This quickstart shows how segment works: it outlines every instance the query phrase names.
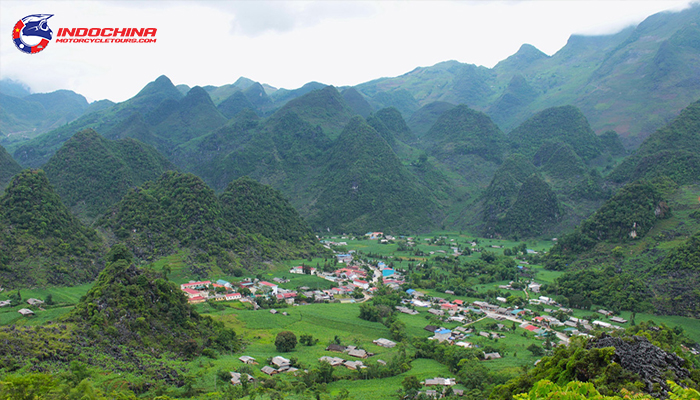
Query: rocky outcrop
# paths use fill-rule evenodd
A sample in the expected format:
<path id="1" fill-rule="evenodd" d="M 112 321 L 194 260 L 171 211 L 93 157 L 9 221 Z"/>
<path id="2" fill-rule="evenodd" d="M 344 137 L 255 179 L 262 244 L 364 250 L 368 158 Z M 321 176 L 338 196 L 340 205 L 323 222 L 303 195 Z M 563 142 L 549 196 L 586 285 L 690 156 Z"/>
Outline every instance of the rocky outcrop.
<path id="1" fill-rule="evenodd" d="M 677 382 L 690 377 L 689 371 L 683 367 L 685 360 L 675 354 L 667 352 L 649 342 L 647 338 L 642 336 L 637 336 L 622 338 L 605 335 L 600 338 L 589 343 L 589 348 L 615 347 L 615 352 L 612 361 L 619 363 L 624 369 L 637 374 L 646 385 L 646 391 L 656 396 L 667 397 L 669 388 L 665 380 L 670 379 Z"/>

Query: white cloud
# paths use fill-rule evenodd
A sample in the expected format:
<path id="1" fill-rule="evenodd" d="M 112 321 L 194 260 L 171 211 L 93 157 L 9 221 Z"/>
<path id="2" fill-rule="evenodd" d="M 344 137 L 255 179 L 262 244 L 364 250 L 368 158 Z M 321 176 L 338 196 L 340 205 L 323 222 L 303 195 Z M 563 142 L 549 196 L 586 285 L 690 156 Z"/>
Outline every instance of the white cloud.
<path id="1" fill-rule="evenodd" d="M 295 2 L 160 1 L 156 2 L 19 1 L 3 0 L 0 4 L 0 33 L 9 31 L 18 19 L 30 14 L 53 13 L 49 24 L 56 34 L 58 27 L 157 27 L 156 44 L 73 44 L 51 43 L 44 52 L 30 56 L 17 51 L 8 35 L 0 38 L 0 78 L 20 79 L 38 92 L 68 88 L 95 100 L 105 98 L 119 102 L 133 96 L 147 83 L 163 73 L 177 84 L 200 85 L 220 85 L 233 82 L 241 75 L 277 87 L 295 88 L 313 80 L 339 86 L 356 84 L 384 76 L 397 76 L 413 69 L 451 59 L 490 67 L 512 54 L 525 42 L 549 54 L 557 52 L 572 34 L 596 34 L 611 33 L 659 11 L 687 6 L 688 0 L 648 1 L 479 1 L 337 2 L 333 1 Z"/>

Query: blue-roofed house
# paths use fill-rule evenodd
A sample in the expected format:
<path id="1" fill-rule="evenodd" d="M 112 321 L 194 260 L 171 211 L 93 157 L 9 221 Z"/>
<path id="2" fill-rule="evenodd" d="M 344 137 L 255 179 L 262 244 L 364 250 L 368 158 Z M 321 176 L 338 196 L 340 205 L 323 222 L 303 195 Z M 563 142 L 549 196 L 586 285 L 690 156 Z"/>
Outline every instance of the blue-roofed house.
<path id="1" fill-rule="evenodd" d="M 231 283 L 222 279 L 218 279 L 216 283 L 223 286 L 227 287 L 231 287 Z"/>
<path id="2" fill-rule="evenodd" d="M 382 269 L 382 273 L 383 277 L 387 277 L 391 276 L 395 274 L 395 272 L 393 269 L 389 268 L 384 268 L 386 269 Z"/>
<path id="3" fill-rule="evenodd" d="M 407 289 L 406 292 L 407 294 L 411 295 L 416 291 L 413 289 Z"/>
<path id="4" fill-rule="evenodd" d="M 451 335 L 451 330 L 444 328 L 437 330 L 434 333 L 434 338 L 440 342 L 442 342 L 449 339 Z"/>

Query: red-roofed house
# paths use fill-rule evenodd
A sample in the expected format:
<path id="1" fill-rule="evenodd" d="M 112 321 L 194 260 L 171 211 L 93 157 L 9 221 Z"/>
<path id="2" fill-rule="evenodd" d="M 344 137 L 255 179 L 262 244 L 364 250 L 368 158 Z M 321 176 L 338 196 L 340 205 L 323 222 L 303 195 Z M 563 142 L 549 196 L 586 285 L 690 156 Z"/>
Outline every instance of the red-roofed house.
<path id="1" fill-rule="evenodd" d="M 270 289 L 268 290 L 271 290 L 273 295 L 276 295 L 278 290 L 278 285 L 264 281 L 260 281 L 258 284 L 262 287 L 266 287 Z"/>
<path id="2" fill-rule="evenodd" d="M 369 288 L 369 283 L 366 281 L 356 279 L 354 280 L 353 281 L 353 286 L 358 287 L 359 287 L 365 290 Z"/>
<path id="3" fill-rule="evenodd" d="M 188 299 L 188 303 L 193 304 L 204 302 L 206 301 L 206 298 L 205 298 L 201 296 L 196 296 Z"/>
<path id="4" fill-rule="evenodd" d="M 243 296 L 239 293 L 229 293 L 225 295 L 226 299 L 226 301 L 236 300 L 240 300 L 242 297 Z"/>
<path id="5" fill-rule="evenodd" d="M 545 320 L 543 317 L 539 316 L 535 317 L 534 316 L 533 320 L 539 322 L 541 322 Z"/>
<path id="6" fill-rule="evenodd" d="M 464 300 L 457 299 L 453 301 L 453 304 L 455 304 L 459 306 L 462 306 L 464 302 L 462 301 Z"/>
<path id="7" fill-rule="evenodd" d="M 525 329 L 532 332 L 533 331 L 537 330 L 538 328 L 532 325 L 528 325 L 523 328 Z"/>
<path id="8" fill-rule="evenodd" d="M 447 311 L 451 314 L 453 314 L 458 311 L 458 307 L 456 304 L 444 303 L 442 304 L 441 305 L 441 309 Z"/>

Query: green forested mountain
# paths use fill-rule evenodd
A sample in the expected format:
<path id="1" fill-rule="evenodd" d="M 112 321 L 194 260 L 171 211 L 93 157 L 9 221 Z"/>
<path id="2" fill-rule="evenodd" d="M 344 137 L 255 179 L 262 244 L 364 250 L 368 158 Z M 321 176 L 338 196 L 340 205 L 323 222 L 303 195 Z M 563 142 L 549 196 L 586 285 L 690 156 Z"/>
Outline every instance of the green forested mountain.
<path id="1" fill-rule="evenodd" d="M 465 105 L 459 105 L 442 114 L 428 132 L 422 139 L 429 151 L 442 157 L 456 157 L 470 155 L 476 155 L 487 161 L 500 162 L 505 148 L 505 136 L 486 114 L 471 109 Z"/>
<path id="2" fill-rule="evenodd" d="M 285 104 L 277 113 L 283 115 L 288 112 L 294 112 L 300 116 L 303 120 L 315 125 L 319 125 L 327 135 L 331 138 L 337 137 L 349 120 L 355 113 L 345 101 L 337 89 L 331 86 L 327 86 L 322 89 L 312 91 L 300 97 L 294 99 Z"/>
<path id="3" fill-rule="evenodd" d="M 700 85 L 696 66 L 700 61 L 696 37 L 697 25 L 700 20 L 700 7 L 696 5 L 677 12 L 663 12 L 651 16 L 637 26 L 628 28 L 612 35 L 594 36 L 572 35 L 565 46 L 550 57 L 530 45 L 523 45 L 518 52 L 490 69 L 452 61 L 442 62 L 429 67 L 421 67 L 396 77 L 378 79 L 355 86 L 373 104 L 377 104 L 378 108 L 394 105 L 406 116 L 421 107 L 437 101 L 466 105 L 477 110 L 487 112 L 505 132 L 511 130 L 540 110 L 569 104 L 581 109 L 596 132 L 615 130 L 631 144 L 637 143 L 672 118 L 689 103 L 700 98 Z M 407 100 L 402 107 L 395 104 L 397 96 Z"/>
<path id="4" fill-rule="evenodd" d="M 622 142 L 617 132 L 613 131 L 606 131 L 599 136 L 604 149 L 611 155 L 623 155 L 626 151 Z"/>
<path id="5" fill-rule="evenodd" d="M 270 187 L 259 183 L 247 177 L 242 177 L 232 182 L 220 196 L 224 218 L 230 223 L 245 232 L 254 233 L 278 242 L 283 242 L 282 246 L 287 248 L 290 254 L 296 252 L 301 256 L 319 251 L 318 242 L 315 235 L 307 223 L 282 195 L 280 192 Z"/>
<path id="6" fill-rule="evenodd" d="M 367 118 L 373 111 L 372 107 L 362 95 L 355 89 L 351 87 L 346 89 L 341 92 L 341 94 L 350 108 L 357 114 L 363 117 L 363 118 Z"/>
<path id="7" fill-rule="evenodd" d="M 241 91 L 236 91 L 229 97 L 220 103 L 219 103 L 217 107 L 220 112 L 228 119 L 232 118 L 238 114 L 238 113 L 247 108 L 253 110 L 256 108 Z"/>
<path id="8" fill-rule="evenodd" d="M 444 102 L 434 102 L 425 105 L 411 114 L 410 118 L 407 120 L 407 124 L 416 136 L 420 137 L 424 136 L 443 113 L 455 107 L 455 104 Z"/>
<path id="9" fill-rule="evenodd" d="M 668 217 L 670 210 L 662 194 L 662 181 L 653 182 L 641 180 L 629 184 L 620 189 L 616 194 L 604 203 L 602 207 L 582 223 L 574 232 L 564 236 L 551 250 L 549 264 L 551 268 L 561 268 L 561 262 L 583 252 L 591 249 L 598 243 L 606 241 L 613 242 L 624 242 L 644 237 L 658 219 Z"/>
<path id="10" fill-rule="evenodd" d="M 440 211 L 426 189 L 422 188 L 417 179 L 408 172 L 386 141 L 359 117 L 355 117 L 349 123 L 328 152 L 328 161 L 322 174 L 320 194 L 316 200 L 316 212 L 311 214 L 309 218 L 311 225 L 316 229 L 330 229 L 335 232 L 362 232 L 373 226 L 376 230 L 403 232 L 421 230 L 433 226 L 440 218 Z"/>
<path id="11" fill-rule="evenodd" d="M 563 106 L 548 109 L 541 111 L 509 133 L 508 137 L 515 151 L 525 155 L 533 156 L 543 144 L 553 141 L 563 142 L 571 146 L 582 159 L 589 160 L 598 156 L 602 153 L 603 147 L 599 139 L 590 127 L 586 118 L 575 106 Z"/>
<path id="12" fill-rule="evenodd" d="M 160 256 L 172 254 L 181 249 L 190 249 L 197 263 L 213 263 L 226 272 L 238 267 L 248 267 L 264 260 L 310 254 L 319 251 L 318 245 L 309 244 L 308 235 L 301 238 L 295 236 L 299 231 L 290 231 L 285 243 L 264 236 L 270 223 L 263 223 L 259 212 L 247 216 L 252 207 L 244 199 L 239 199 L 230 192 L 224 204 L 201 179 L 191 174 L 183 174 L 171 171 L 164 174 L 156 181 L 147 182 L 142 186 L 131 190 L 97 222 L 116 240 L 123 242 L 138 258 L 151 260 Z M 277 195 L 267 200 L 267 207 L 273 209 L 277 208 L 292 213 Z M 237 225 L 229 217 L 240 212 L 239 218 L 246 221 L 245 228 Z M 245 209 L 241 210 L 234 208 L 238 202 L 244 204 Z"/>
<path id="13" fill-rule="evenodd" d="M 495 223 L 499 220 L 505 217 L 505 213 L 515 201 L 521 185 L 532 175 L 536 173 L 536 168 L 525 156 L 518 154 L 510 154 L 504 161 L 496 171 L 484 195 L 483 210 L 483 219 L 486 224 L 486 234 L 490 236 L 494 234 Z"/>
<path id="14" fill-rule="evenodd" d="M 110 262 L 99 275 L 93 286 L 70 313 L 67 320 L 76 323 L 85 335 L 96 341 L 95 345 L 99 347 L 116 348 L 121 345 L 128 346 L 133 350 L 146 350 L 172 353 L 177 357 L 195 357 L 206 348 L 217 348 L 227 350 L 236 349 L 238 345 L 234 332 L 223 327 L 222 323 L 213 321 L 210 317 L 200 316 L 188 303 L 180 288 L 152 269 L 135 267 L 129 259 L 120 258 Z"/>
<path id="15" fill-rule="evenodd" d="M 122 198 L 130 188 L 140 185 L 147 181 L 157 179 L 164 171 L 176 169 L 171 163 L 150 146 L 130 138 L 113 141 L 106 139 L 92 129 L 87 129 L 72 136 L 52 157 L 44 167 L 46 174 L 65 204 L 76 214 L 91 219 L 97 217 Z"/>
<path id="16" fill-rule="evenodd" d="M 12 157 L 5 149 L 4 147 L 0 146 L 0 194 L 9 183 L 13 176 L 20 172 L 22 168 Z"/>
<path id="17" fill-rule="evenodd" d="M 700 155 L 698 151 L 700 147 L 700 101 L 696 101 L 683 110 L 679 116 L 666 126 L 658 130 L 646 139 L 634 154 L 625 159 L 607 178 L 614 182 L 623 183 L 642 178 L 649 179 L 660 176 L 667 176 L 679 184 L 694 183 L 700 181 Z"/>
<path id="18" fill-rule="evenodd" d="M 523 183 L 513 204 L 507 211 L 503 219 L 499 220 L 496 226 L 496 233 L 506 237 L 531 237 L 540 236 L 557 223 L 561 217 L 562 211 L 556 195 L 545 181 L 536 174 L 532 174 Z"/>
<path id="19" fill-rule="evenodd" d="M 24 170 L 13 178 L 0 200 L 0 284 L 4 287 L 30 286 L 52 284 L 69 284 L 93 280 L 102 267 L 100 257 L 102 250 L 101 242 L 95 231 L 84 226 L 68 210 L 50 184 L 45 173 L 41 170 Z"/>
<path id="20" fill-rule="evenodd" d="M 586 165 L 576 153 L 570 145 L 565 143 L 557 143 L 556 149 L 548 156 L 543 156 L 546 160 L 542 165 L 543 170 L 550 176 L 558 179 L 569 180 L 579 180 L 587 171 Z"/>

